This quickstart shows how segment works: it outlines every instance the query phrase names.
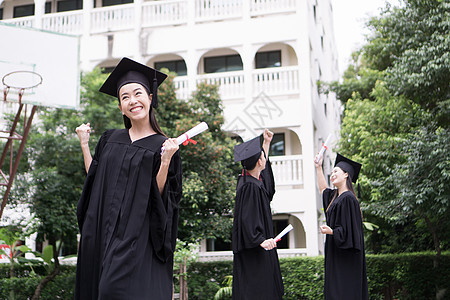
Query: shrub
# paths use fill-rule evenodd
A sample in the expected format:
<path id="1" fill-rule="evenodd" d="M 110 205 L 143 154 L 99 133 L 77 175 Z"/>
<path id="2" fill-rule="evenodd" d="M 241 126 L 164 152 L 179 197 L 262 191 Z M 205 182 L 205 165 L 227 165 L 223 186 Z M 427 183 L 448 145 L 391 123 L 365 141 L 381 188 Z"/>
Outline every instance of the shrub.
<path id="1" fill-rule="evenodd" d="M 448 272 L 450 268 L 450 252 L 444 252 L 441 257 L 436 268 L 434 266 L 434 261 L 436 257 L 434 253 L 418 253 L 371 255 L 366 255 L 370 300 L 396 299 L 402 300 L 423 299 L 436 299 L 436 295 L 439 291 L 444 294 L 441 299 L 450 299 L 450 282 Z M 285 290 L 285 299 L 308 300 L 323 299 L 324 261 L 322 256 L 317 257 L 304 257 L 279 259 Z M 188 269 L 188 280 L 189 298 L 195 300 L 213 299 L 216 292 L 223 286 L 222 282 L 226 275 L 232 275 L 232 261 L 222 261 L 218 262 L 195 262 Z M 46 274 L 43 266 L 33 266 L 34 274 L 29 266 L 17 265 L 15 269 L 17 277 L 9 278 L 9 264 L 0 264 L 0 299 L 9 299 L 10 292 L 14 291 L 16 299 L 29 299 L 32 295 L 42 276 Z M 62 272 L 42 290 L 41 299 L 73 299 L 73 292 L 75 284 L 75 266 L 61 266 Z"/>

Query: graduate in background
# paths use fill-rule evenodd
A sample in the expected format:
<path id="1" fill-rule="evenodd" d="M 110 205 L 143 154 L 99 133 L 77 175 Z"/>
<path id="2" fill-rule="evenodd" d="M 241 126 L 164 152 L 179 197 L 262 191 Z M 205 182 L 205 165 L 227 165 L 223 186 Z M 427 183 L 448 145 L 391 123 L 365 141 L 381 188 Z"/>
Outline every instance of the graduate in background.
<path id="1" fill-rule="evenodd" d="M 168 76 L 162 73 L 127 58 L 123 58 L 104 83 L 99 91 L 119 98 L 118 107 L 124 118 L 125 129 L 115 129 L 104 132 L 99 141 L 92 158 L 89 147 L 90 124 L 83 124 L 76 129 L 81 144 L 87 175 L 82 194 L 77 207 L 77 215 L 81 237 L 78 255 L 75 294 L 75 299 L 89 300 L 104 299 L 141 299 L 172 300 L 173 258 L 177 234 L 178 206 L 182 191 L 181 181 L 182 175 L 181 162 L 176 139 L 168 139 L 160 129 L 155 117 L 154 110 L 157 106 L 157 87 Z M 161 146 L 165 149 L 161 155 Z"/>
<path id="2" fill-rule="evenodd" d="M 352 182 L 356 183 L 362 165 L 337 153 L 337 156 L 330 180 L 337 189 L 329 189 L 322 170 L 322 158 L 315 160 L 318 182 L 318 186 L 323 198 L 323 206 L 325 211 L 327 224 L 320 227 L 321 233 L 326 234 L 325 251 L 325 273 L 324 300 L 368 300 L 368 285 L 367 281 L 362 216 L 359 203 L 354 191 Z"/>
<path id="3" fill-rule="evenodd" d="M 259 136 L 247 142 L 235 146 L 235 161 L 241 161 L 243 172 L 238 178 L 236 195 L 232 241 L 232 249 L 234 254 L 233 265 L 233 277 L 232 296 L 234 300 L 243 299 L 273 300 L 282 299 L 284 290 L 274 236 L 270 203 L 275 192 L 275 184 L 270 162 L 268 161 L 269 147 L 274 134 L 267 129 L 263 133 L 264 139 L 262 148 Z"/>

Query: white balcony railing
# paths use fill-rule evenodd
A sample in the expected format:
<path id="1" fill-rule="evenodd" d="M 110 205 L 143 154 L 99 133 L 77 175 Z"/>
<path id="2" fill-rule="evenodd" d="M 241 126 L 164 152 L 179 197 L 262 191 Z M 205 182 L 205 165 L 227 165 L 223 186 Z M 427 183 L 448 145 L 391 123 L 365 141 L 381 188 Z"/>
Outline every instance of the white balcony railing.
<path id="1" fill-rule="evenodd" d="M 263 92 L 268 95 L 282 95 L 295 93 L 299 93 L 298 70 L 296 66 L 290 67 L 259 69 L 254 71 L 252 86 L 254 97 Z M 243 98 L 245 94 L 244 74 L 243 71 L 237 71 L 233 72 L 213 73 L 198 76 L 196 82 L 206 82 L 210 84 L 215 84 L 219 85 L 219 93 L 223 101 L 224 100 Z M 195 87 L 188 87 L 188 80 L 186 76 L 181 76 L 174 79 L 175 88 L 177 89 L 177 96 L 180 99 L 187 99 L 190 93 Z"/>
<path id="2" fill-rule="evenodd" d="M 262 69 L 258 69 L 253 72 L 253 95 L 258 95 L 262 92 L 269 95 L 278 94 L 299 93 L 298 66 L 291 66 L 289 67 L 267 68 Z"/>
<path id="3" fill-rule="evenodd" d="M 251 0 L 250 3 L 250 12 L 252 16 L 267 14 L 279 13 L 282 12 L 295 11 L 296 5 L 296 0 Z"/>
<path id="4" fill-rule="evenodd" d="M 191 19 L 192 23 L 233 18 L 241 18 L 245 15 L 256 16 L 267 14 L 296 12 L 296 0 L 185 0 L 162 0 L 160 1 L 145 1 L 140 4 L 133 3 L 96 8 L 90 9 L 90 28 L 82 28 L 89 25 L 81 23 L 87 10 L 80 10 L 67 12 L 43 14 L 42 18 L 43 24 L 43 29 L 55 31 L 63 33 L 80 34 L 84 32 L 95 33 L 119 30 L 130 30 L 137 26 L 147 27 L 156 26 L 171 26 L 186 23 Z M 1 21 L 27 27 L 34 27 L 36 24 L 36 16 L 8 19 Z M 136 9 L 136 5 L 142 5 L 142 24 L 135 24 L 137 19 L 135 15 Z M 244 11 L 244 1 L 250 1 L 250 11 Z M 195 6 L 190 10 L 189 5 Z"/>
<path id="5" fill-rule="evenodd" d="M 168 1 L 158 1 L 144 2 L 142 10 L 142 26 L 145 27 L 155 26 L 170 25 L 176 25 L 188 22 L 187 21 L 187 2 L 178 0 L 170 0 Z"/>
<path id="6" fill-rule="evenodd" d="M 196 0 L 195 4 L 195 9 L 196 13 L 195 15 L 196 21 L 203 21 L 221 19 L 235 18 L 242 17 L 243 13 L 242 7 L 243 3 L 242 4 L 243 0 Z"/>
<path id="7" fill-rule="evenodd" d="M 188 80 L 187 76 L 178 76 L 174 78 L 173 83 L 176 91 L 176 95 L 178 99 L 186 100 L 189 98 L 190 94 L 189 95 L 190 92 L 188 86 Z"/>
<path id="8" fill-rule="evenodd" d="M 112 31 L 117 31 L 130 29 L 134 28 L 135 20 L 135 8 L 134 4 L 126 4 L 122 5 L 118 5 L 92 9 L 91 20 L 91 32 L 94 33 Z"/>
<path id="9" fill-rule="evenodd" d="M 197 83 L 204 82 L 211 84 L 215 84 L 219 85 L 219 91 L 220 95 L 223 100 L 227 99 L 240 98 L 244 97 L 244 76 L 243 71 L 237 71 L 235 72 L 228 72 L 207 74 L 198 76 Z"/>
<path id="10" fill-rule="evenodd" d="M 64 12 L 52 14 L 44 14 L 42 21 L 42 28 L 46 30 L 69 34 L 82 34 L 83 28 L 83 10 L 77 10 L 75 11 Z"/>
<path id="11" fill-rule="evenodd" d="M 23 27 L 34 27 L 35 23 L 35 18 L 34 16 L 31 16 L 27 17 L 23 17 L 19 18 L 7 19 L 1 20 L 2 22 L 6 22 L 6 23 L 15 25 Z"/>
<path id="12" fill-rule="evenodd" d="M 303 185 L 303 178 L 302 155 L 293 155 L 291 156 L 271 156 L 270 160 L 272 164 L 272 169 L 274 176 L 276 179 L 276 185 Z"/>

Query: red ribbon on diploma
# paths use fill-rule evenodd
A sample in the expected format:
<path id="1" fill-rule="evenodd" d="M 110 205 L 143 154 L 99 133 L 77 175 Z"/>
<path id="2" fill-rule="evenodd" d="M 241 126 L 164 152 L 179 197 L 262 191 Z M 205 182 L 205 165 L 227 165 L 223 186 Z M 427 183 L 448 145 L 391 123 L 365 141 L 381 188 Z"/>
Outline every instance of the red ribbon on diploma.
<path id="1" fill-rule="evenodd" d="M 328 149 L 328 148 L 323 142 L 322 145 L 327 151 Z"/>
<path id="2" fill-rule="evenodd" d="M 186 137 L 186 141 L 183 142 L 184 147 L 185 146 L 189 144 L 189 142 L 190 142 L 195 145 L 196 144 L 198 143 L 196 141 L 189 138 L 189 137 L 186 133 L 184 134 Z"/>

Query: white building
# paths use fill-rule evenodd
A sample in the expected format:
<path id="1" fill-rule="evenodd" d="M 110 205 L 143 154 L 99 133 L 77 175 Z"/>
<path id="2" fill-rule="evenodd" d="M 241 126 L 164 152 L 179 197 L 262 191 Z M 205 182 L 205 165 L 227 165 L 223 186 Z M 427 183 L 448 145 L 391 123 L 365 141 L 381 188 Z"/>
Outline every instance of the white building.
<path id="1" fill-rule="evenodd" d="M 220 93 L 223 100 L 226 124 L 223 129 L 246 140 L 259 134 L 267 127 L 276 133 L 271 153 L 277 191 L 272 205 L 274 223 L 279 231 L 289 223 L 295 227 L 279 246 L 279 255 L 317 255 L 323 252 L 323 238 L 318 229 L 324 219 L 320 197 L 316 184 L 313 159 L 328 134 L 333 134 L 335 141 L 339 130 L 341 107 L 334 95 L 319 95 L 317 82 L 338 80 L 338 62 L 333 31 L 333 10 L 330 0 L 164 0 L 157 1 L 128 0 L 0 0 L 0 18 L 3 22 L 81 36 L 81 70 L 90 70 L 97 66 L 108 68 L 115 66 L 122 57 L 126 56 L 156 68 L 167 67 L 179 75 L 175 81 L 178 97 L 186 99 L 201 80 L 220 84 Z M 220 250 L 216 242 L 205 241 L 202 245 L 203 256 L 212 259 L 231 255 L 231 251 L 204 252 L 208 250 Z M 331 161 L 327 153 L 325 168 L 330 169 Z"/>

